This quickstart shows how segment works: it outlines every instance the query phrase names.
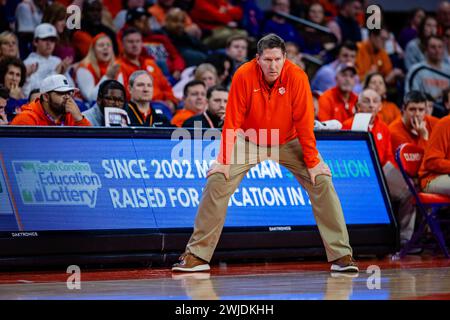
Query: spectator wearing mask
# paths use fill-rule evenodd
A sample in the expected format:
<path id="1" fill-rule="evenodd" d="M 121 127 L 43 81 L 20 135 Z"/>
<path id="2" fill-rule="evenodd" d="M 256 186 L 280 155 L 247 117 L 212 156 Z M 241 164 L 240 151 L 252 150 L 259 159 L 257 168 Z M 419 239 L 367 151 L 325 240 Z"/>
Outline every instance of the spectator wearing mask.
<path id="1" fill-rule="evenodd" d="M 162 101 L 173 113 L 178 102 L 178 100 L 173 94 L 172 87 L 155 61 L 151 58 L 146 58 L 141 55 L 143 48 L 142 35 L 136 28 L 128 28 L 122 34 L 122 38 L 123 52 L 121 57 L 117 61 L 120 66 L 118 81 L 122 83 L 127 90 L 127 99 L 129 99 L 128 84 L 128 80 L 133 72 L 140 70 L 146 70 L 152 76 L 153 82 L 153 100 Z"/>
<path id="2" fill-rule="evenodd" d="M 322 122 L 329 120 L 337 120 L 342 123 L 353 116 L 356 111 L 355 107 L 357 102 L 358 97 L 353 91 L 355 81 L 354 80 L 354 76 L 358 73 L 354 65 L 350 63 L 338 65 L 336 72 L 336 86 L 324 92 L 319 99 L 319 105 L 318 120 Z"/>
<path id="3" fill-rule="evenodd" d="M 370 73 L 366 78 L 364 84 L 364 89 L 373 89 L 379 94 L 382 99 L 381 105 L 381 109 L 378 113 L 379 118 L 387 125 L 388 125 L 401 116 L 400 108 L 395 104 L 387 100 L 387 92 L 386 83 L 382 74 L 376 72 L 374 73 Z"/>
<path id="4" fill-rule="evenodd" d="M 356 60 L 357 51 L 357 47 L 354 43 L 349 41 L 344 41 L 340 46 L 338 52 L 337 58 L 332 62 L 328 64 L 321 67 L 317 72 L 312 80 L 311 86 L 313 91 L 317 91 L 324 92 L 329 89 L 336 85 L 336 70 L 339 65 L 348 63 L 355 64 Z M 355 85 L 353 91 L 357 93 L 361 92 L 362 88 L 360 80 L 358 75 L 355 75 Z"/>
<path id="5" fill-rule="evenodd" d="M 35 52 L 33 52 L 24 60 L 24 64 L 32 68 L 36 65 L 36 71 L 28 77 L 23 89 L 24 96 L 28 96 L 31 90 L 35 88 L 40 88 L 41 83 L 44 78 L 51 74 L 63 74 L 67 72 L 72 62 L 72 58 L 66 58 L 63 60 L 53 55 L 57 38 L 57 33 L 56 29 L 52 24 L 44 23 L 38 26 L 35 30 L 33 43 L 36 48 Z"/>
<path id="6" fill-rule="evenodd" d="M 107 80 L 115 80 L 119 74 L 120 65 L 115 63 L 115 58 L 111 39 L 105 33 L 101 33 L 94 37 L 93 41 L 89 49 L 88 55 L 81 61 L 76 73 L 76 81 L 79 89 L 84 100 L 91 102 L 97 100 L 98 90 L 101 83 Z"/>
<path id="7" fill-rule="evenodd" d="M 206 87 L 203 81 L 197 80 L 193 80 L 186 84 L 184 91 L 184 108 L 177 111 L 174 116 L 171 122 L 174 126 L 181 127 L 185 121 L 193 116 L 201 114 L 204 112 L 207 106 L 206 91 Z"/>
<path id="8" fill-rule="evenodd" d="M 405 82 L 405 91 L 406 93 L 412 90 L 418 90 L 430 94 L 435 99 L 439 99 L 442 93 L 442 91 L 450 86 L 450 81 L 448 76 L 450 73 L 450 65 L 445 62 L 444 57 L 444 43 L 441 37 L 437 36 L 430 36 L 426 42 L 426 60 L 412 66 L 407 75 Z"/>
<path id="9" fill-rule="evenodd" d="M 73 98 L 73 95 L 76 89 L 70 85 L 67 79 L 64 75 L 50 75 L 41 82 L 40 89 L 41 95 L 38 99 L 22 107 L 22 112 L 14 118 L 10 125 L 46 126 L 91 126 L 90 122 L 83 116 Z"/>
<path id="10" fill-rule="evenodd" d="M 130 118 L 131 126 L 156 127 L 172 127 L 169 120 L 164 115 L 162 110 L 153 108 L 151 103 L 153 94 L 153 79 L 146 71 L 141 70 L 133 73 L 130 77 L 128 83 L 131 98 L 128 104 L 127 110 L 129 118 Z"/>
<path id="11" fill-rule="evenodd" d="M 106 80 L 99 85 L 98 95 L 95 103 L 93 107 L 83 112 L 83 114 L 90 123 L 94 126 L 105 126 L 105 108 L 113 108 L 126 109 L 126 93 L 125 89 L 122 84 L 115 80 L 109 80 Z"/>
<path id="12" fill-rule="evenodd" d="M 200 123 L 202 128 L 222 128 L 225 116 L 225 112 L 226 106 L 228 99 L 228 90 L 221 86 L 213 86 L 207 90 L 207 95 L 208 105 L 205 111 L 201 114 L 192 117 L 183 122 L 183 127 L 194 127 Z"/>

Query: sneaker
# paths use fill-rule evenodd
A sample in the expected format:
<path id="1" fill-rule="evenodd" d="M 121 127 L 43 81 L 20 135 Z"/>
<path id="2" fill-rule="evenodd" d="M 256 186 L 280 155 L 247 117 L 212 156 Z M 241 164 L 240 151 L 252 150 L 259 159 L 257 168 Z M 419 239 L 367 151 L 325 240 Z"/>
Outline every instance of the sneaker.
<path id="1" fill-rule="evenodd" d="M 203 260 L 188 252 L 187 252 L 183 254 L 179 257 L 179 262 L 174 264 L 172 267 L 172 271 L 191 272 L 207 271 L 211 269 L 208 263 L 204 260 Z"/>
<path id="2" fill-rule="evenodd" d="M 331 271 L 340 272 L 360 272 L 356 263 L 353 259 L 351 255 L 346 255 L 332 262 L 331 269 Z"/>

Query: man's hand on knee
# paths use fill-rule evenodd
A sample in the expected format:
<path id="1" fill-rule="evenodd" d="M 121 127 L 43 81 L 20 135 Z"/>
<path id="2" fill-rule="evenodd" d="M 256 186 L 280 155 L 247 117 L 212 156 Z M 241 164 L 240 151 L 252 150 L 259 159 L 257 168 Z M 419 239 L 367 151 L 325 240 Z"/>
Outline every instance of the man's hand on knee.
<path id="1" fill-rule="evenodd" d="M 216 173 L 220 173 L 224 174 L 225 178 L 228 180 L 229 180 L 230 172 L 230 165 L 228 165 L 222 164 L 216 161 L 214 161 L 211 165 L 207 173 L 207 178 L 212 175 Z"/>
<path id="2" fill-rule="evenodd" d="M 330 169 L 326 163 L 322 162 L 321 162 L 312 168 L 308 168 L 308 170 L 312 184 L 315 185 L 315 181 L 317 176 L 320 175 L 326 175 L 331 177 L 332 175 Z"/>

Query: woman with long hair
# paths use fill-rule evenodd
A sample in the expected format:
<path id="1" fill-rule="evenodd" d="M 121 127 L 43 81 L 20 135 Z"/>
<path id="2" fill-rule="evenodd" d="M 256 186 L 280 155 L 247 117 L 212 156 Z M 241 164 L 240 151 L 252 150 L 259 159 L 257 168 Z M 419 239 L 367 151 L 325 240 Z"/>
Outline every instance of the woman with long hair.
<path id="1" fill-rule="evenodd" d="M 75 58 L 75 50 L 70 40 L 70 33 L 66 26 L 67 16 L 66 7 L 58 2 L 54 2 L 49 6 L 45 10 L 43 16 L 42 22 L 51 23 L 56 29 L 58 34 L 58 38 L 55 49 L 53 55 L 57 56 L 63 60 L 67 57 L 71 57 L 73 61 Z"/>
<path id="2" fill-rule="evenodd" d="M 118 74 L 119 69 L 119 65 L 115 63 L 115 59 L 112 42 L 108 35 L 101 33 L 94 38 L 87 55 L 81 62 L 76 72 L 76 82 L 83 98 L 87 101 L 91 102 L 96 100 L 98 92 L 99 86 L 102 82 L 108 79 L 115 80 Z"/>

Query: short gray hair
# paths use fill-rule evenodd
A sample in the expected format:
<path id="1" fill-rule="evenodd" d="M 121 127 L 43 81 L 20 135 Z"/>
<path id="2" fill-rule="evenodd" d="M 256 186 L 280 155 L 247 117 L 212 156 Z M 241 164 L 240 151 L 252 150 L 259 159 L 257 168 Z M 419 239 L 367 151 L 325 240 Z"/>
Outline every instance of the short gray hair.
<path id="1" fill-rule="evenodd" d="M 154 81 L 153 78 L 150 74 L 150 73 L 144 70 L 138 70 L 134 72 L 130 75 L 128 82 L 128 85 L 131 87 L 133 87 L 135 81 L 138 77 L 142 75 L 146 75 L 149 76 L 153 84 Z"/>

